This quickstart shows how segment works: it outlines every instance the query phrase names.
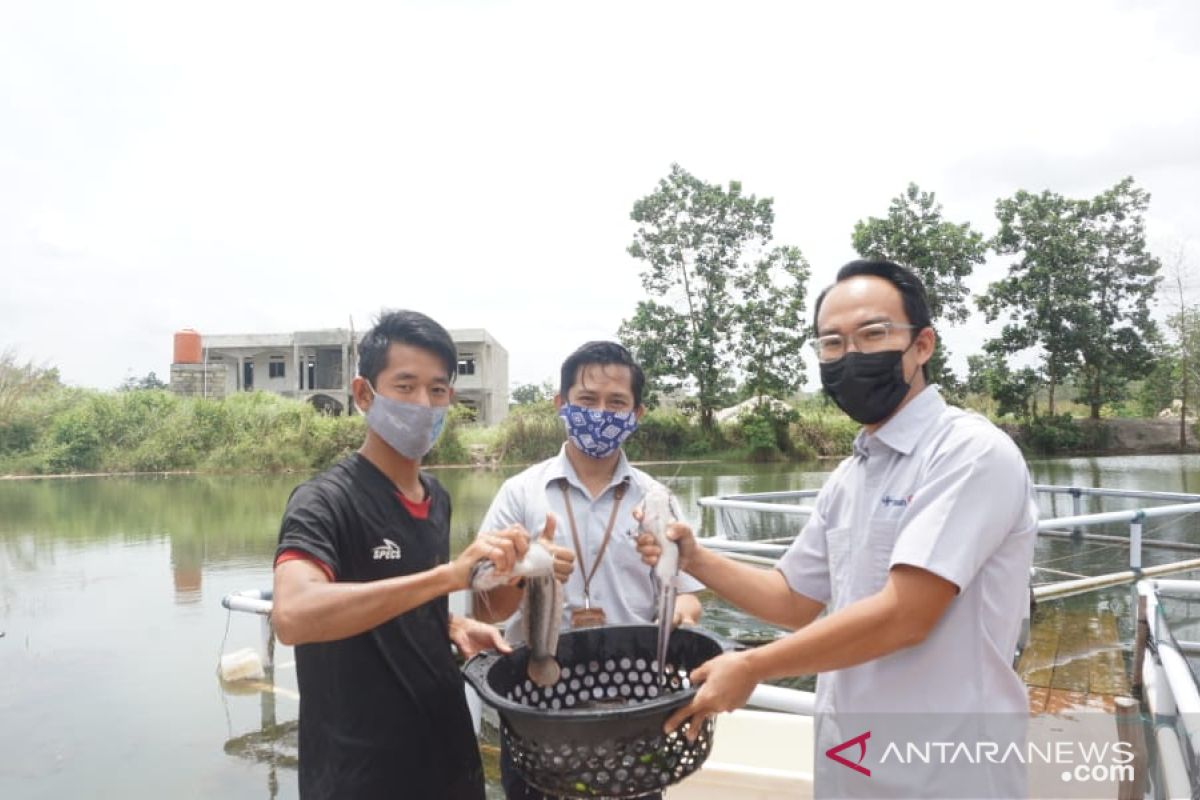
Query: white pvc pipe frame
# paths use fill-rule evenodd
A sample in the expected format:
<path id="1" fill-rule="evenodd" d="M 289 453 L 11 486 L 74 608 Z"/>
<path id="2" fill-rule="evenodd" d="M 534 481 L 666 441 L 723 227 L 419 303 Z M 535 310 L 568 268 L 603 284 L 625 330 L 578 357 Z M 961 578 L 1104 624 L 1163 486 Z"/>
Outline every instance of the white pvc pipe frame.
<path id="1" fill-rule="evenodd" d="M 1190 797 L 1190 783 L 1185 746 L 1178 739 L 1172 726 L 1173 719 L 1178 719 L 1187 737 L 1191 753 L 1200 753 L 1200 692 L 1185 657 L 1177 649 L 1169 634 L 1163 636 L 1163 628 L 1166 624 L 1159 600 L 1159 594 L 1200 600 L 1200 582 L 1160 579 L 1140 581 L 1137 586 L 1139 596 L 1145 598 L 1146 616 L 1156 653 L 1147 650 L 1145 666 L 1145 696 L 1150 709 L 1160 750 L 1160 769 L 1169 797 Z"/>
<path id="2" fill-rule="evenodd" d="M 1191 502 L 1141 509 L 1071 516 L 1039 521 L 1038 529 L 1043 530 L 1073 526 L 1126 522 L 1139 526 L 1144 519 L 1200 512 L 1200 495 L 1037 485 L 1034 489 L 1043 493 L 1071 494 L 1077 500 L 1084 495 L 1120 497 L 1160 500 L 1185 499 Z M 760 511 L 792 515 L 811 515 L 813 508 L 806 506 L 752 500 L 747 498 L 798 498 L 815 496 L 819 490 L 802 490 L 721 497 L 706 497 L 699 500 L 700 506 Z M 751 695 L 748 706 L 786 713 L 810 715 L 814 713 L 815 697 L 814 693 L 760 684 Z M 230 610 L 262 615 L 269 636 L 269 617 L 272 608 L 271 593 L 263 590 L 246 590 L 227 594 L 221 603 Z M 713 548 L 743 554 L 782 555 L 788 546 L 726 539 L 722 537 L 708 537 L 703 540 L 705 545 Z M 1189 737 L 1200 753 L 1200 726 L 1195 730 L 1189 729 Z M 1196 696 L 1194 706 L 1195 717 L 1191 721 L 1192 727 L 1200 723 L 1200 696 Z M 1188 665 L 1172 647 L 1169 651 L 1181 661 L 1170 668 L 1173 672 Z M 1193 585 L 1185 581 L 1157 581 L 1159 585 Z M 1168 654 L 1167 662 L 1174 662 L 1174 658 Z M 1200 597 L 1200 583 L 1195 590 Z M 768 558 L 758 558 L 764 562 L 770 563 Z"/>
<path id="3" fill-rule="evenodd" d="M 273 649 L 272 645 L 274 634 L 270 616 L 273 607 L 272 594 L 271 590 L 243 590 L 229 593 L 222 598 L 222 605 L 231 611 L 253 613 L 260 616 L 262 643 L 261 654 L 264 666 L 273 667 Z"/>
<path id="4" fill-rule="evenodd" d="M 764 684 L 760 684 L 751 695 L 747 705 L 759 709 L 802 715 L 813 715 L 815 706 L 815 695 L 809 692 Z M 261 590 L 246 590 L 229 593 L 223 597 L 222 603 L 228 610 L 257 614 L 263 617 L 264 627 L 264 637 L 272 635 L 269 626 L 269 618 L 273 605 L 270 592 Z"/>
<path id="5" fill-rule="evenodd" d="M 1162 501 L 1171 500 L 1185 500 L 1189 502 L 1137 509 L 1081 514 L 1038 520 L 1038 531 L 1125 522 L 1131 525 L 1131 567 L 1141 569 L 1141 525 L 1145 520 L 1200 512 L 1200 494 L 1194 494 L 1039 485 L 1033 486 L 1038 493 L 1073 495 L 1078 509 L 1081 496 L 1118 497 Z M 708 497 L 701 498 L 698 502 L 703 507 L 767 512 L 786 515 L 807 516 L 813 513 L 813 507 L 779 502 L 767 502 L 765 498 L 784 499 L 797 499 L 815 496 L 819 490 L 800 490 Z M 724 551 L 768 555 L 782 555 L 787 546 L 729 539 L 725 537 L 703 537 L 705 546 Z"/>

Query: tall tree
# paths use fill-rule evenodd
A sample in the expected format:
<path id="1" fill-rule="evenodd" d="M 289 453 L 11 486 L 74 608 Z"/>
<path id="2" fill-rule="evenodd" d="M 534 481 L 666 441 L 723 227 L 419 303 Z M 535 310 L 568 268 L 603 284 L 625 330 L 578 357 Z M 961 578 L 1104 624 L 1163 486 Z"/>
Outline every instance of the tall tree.
<path id="1" fill-rule="evenodd" d="M 1036 417 L 1036 398 L 1039 387 L 1039 380 L 1036 371 L 1028 367 L 1015 371 L 1010 369 L 1005 356 L 994 351 L 968 357 L 969 370 L 966 387 L 971 391 L 991 397 L 996 402 L 996 413 L 1002 416 L 1010 414 L 1025 422 Z"/>
<path id="2" fill-rule="evenodd" d="M 1008 318 L 999 338 L 989 344 L 992 351 L 1009 355 L 1032 348 L 1041 354 L 1041 376 L 1047 386 L 1049 413 L 1055 413 L 1055 388 L 1073 376 L 1094 419 L 1099 419 L 1101 405 L 1123 399 L 1129 382 L 1142 376 L 1152 367 L 1157 328 L 1149 314 L 1161 263 L 1146 250 L 1144 217 L 1150 196 L 1127 178 L 1092 199 L 1070 199 L 1048 190 L 1036 195 L 1020 190 L 1013 197 L 997 201 L 996 212 L 1001 226 L 992 243 L 1000 255 L 1020 255 L 1020 260 L 1010 265 L 1007 278 L 992 284 L 978 302 L 990 322 L 1004 315 Z"/>
<path id="3" fill-rule="evenodd" d="M 545 380 L 541 384 L 527 383 L 514 386 L 510 394 L 510 402 L 514 405 L 532 405 L 552 398 L 557 391 L 553 383 L 549 380 Z"/>
<path id="4" fill-rule="evenodd" d="M 139 390 L 160 389 L 164 389 L 168 388 L 168 384 L 159 379 L 155 372 L 151 371 L 142 377 L 130 376 L 126 377 L 118 387 L 118 391 L 125 392 Z"/>
<path id="5" fill-rule="evenodd" d="M 40 366 L 31 361 L 20 362 L 15 349 L 7 348 L 0 351 L 0 423 L 12 417 L 18 404 L 28 398 L 61 386 L 60 376 L 57 368 Z"/>
<path id="6" fill-rule="evenodd" d="M 961 323 L 969 317 L 967 302 L 969 290 L 965 283 L 975 267 L 984 263 L 988 244 L 982 234 L 971 229 L 970 223 L 955 224 L 944 219 L 941 206 L 933 192 L 923 192 L 917 184 L 911 182 L 902 194 L 892 199 L 885 218 L 870 217 L 855 224 L 851 240 L 855 249 L 862 257 L 892 260 L 910 268 L 920 277 L 926 288 L 933 322 Z M 946 386 L 954 386 L 958 383 L 948 366 L 949 350 L 941 340 L 930 364 L 931 379 Z"/>
<path id="7" fill-rule="evenodd" d="M 628 253 L 644 262 L 640 280 L 652 299 L 639 302 L 633 316 L 622 323 L 619 336 L 638 356 L 656 388 L 667 390 L 685 385 L 695 390 L 702 426 L 713 428 L 713 412 L 725 398 L 737 375 L 744 375 L 764 390 L 776 392 L 797 388 L 804 377 L 800 353 L 807 335 L 802 317 L 808 266 L 796 247 L 772 246 L 773 200 L 743 194 L 741 183 L 732 180 L 727 187 L 705 183 L 675 164 L 654 192 L 636 201 L 630 216 L 638 225 Z"/>
<path id="8" fill-rule="evenodd" d="M 1175 364 L 1171 372 L 1175 378 L 1175 388 L 1180 399 L 1179 447 L 1186 450 L 1188 410 L 1192 392 L 1198 384 L 1195 377 L 1200 366 L 1200 331 L 1196 328 L 1200 320 L 1200 308 L 1189 305 L 1189 297 L 1196 288 L 1193 263 L 1189 257 L 1188 246 L 1180 242 L 1174 256 L 1170 261 L 1166 277 L 1159 288 L 1167 303 L 1175 312 L 1167 319 L 1167 328 L 1174 336 L 1174 344 L 1166 349 Z"/>
<path id="9" fill-rule="evenodd" d="M 1180 396 L 1180 450 L 1187 449 L 1187 427 L 1189 423 L 1188 396 L 1200 383 L 1200 306 L 1190 305 L 1169 316 L 1166 324 L 1173 341 L 1164 347 L 1167 354 L 1164 360 L 1171 366 L 1172 396 Z"/>
<path id="10" fill-rule="evenodd" d="M 749 270 L 734 277 L 735 288 L 741 292 L 741 303 L 735 307 L 733 318 L 739 335 L 734 343 L 734 355 L 741 365 L 749 396 L 784 396 L 797 388 L 804 379 L 804 364 L 798 355 L 806 340 L 808 328 L 804 319 L 805 291 L 810 272 L 809 266 L 797 247 L 781 246 L 773 249 Z"/>

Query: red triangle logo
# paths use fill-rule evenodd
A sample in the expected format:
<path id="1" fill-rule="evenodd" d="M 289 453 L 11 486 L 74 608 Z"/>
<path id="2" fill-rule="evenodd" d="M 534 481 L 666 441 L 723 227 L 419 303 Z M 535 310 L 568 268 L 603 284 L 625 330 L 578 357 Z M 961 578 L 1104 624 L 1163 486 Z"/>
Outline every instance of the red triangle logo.
<path id="1" fill-rule="evenodd" d="M 827 757 L 841 764 L 869 777 L 871 773 L 869 769 L 860 765 L 866 754 L 866 742 L 872 734 L 868 731 L 837 745 L 825 752 Z M 857 762 L 852 762 L 840 755 L 842 751 L 854 745 L 858 745 L 860 750 Z"/>

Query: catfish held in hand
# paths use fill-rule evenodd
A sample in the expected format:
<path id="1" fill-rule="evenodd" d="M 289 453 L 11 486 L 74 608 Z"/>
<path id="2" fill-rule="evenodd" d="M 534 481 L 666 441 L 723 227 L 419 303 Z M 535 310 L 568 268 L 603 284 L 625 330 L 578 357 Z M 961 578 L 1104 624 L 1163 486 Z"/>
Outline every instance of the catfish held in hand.
<path id="1" fill-rule="evenodd" d="M 667 532 L 670 523 L 681 518 L 677 499 L 661 484 L 656 483 L 650 487 L 640 505 L 639 514 L 642 529 L 652 534 L 661 550 L 660 556 L 652 572 L 658 588 L 657 616 L 658 632 L 656 652 L 660 684 L 666 684 L 666 661 L 677 596 L 679 557 L 678 545 L 668 537 Z"/>
<path id="2" fill-rule="evenodd" d="M 493 563 L 485 558 L 474 568 L 470 587 L 477 592 L 489 591 L 516 578 L 524 578 L 525 586 L 521 616 L 525 639 L 530 651 L 528 670 L 529 679 L 542 688 L 558 682 L 561 671 L 556 656 L 564 599 L 563 585 L 555 578 L 553 567 L 554 559 L 546 544 L 553 544 L 556 521 L 553 514 L 548 514 L 541 536 L 532 542 L 524 557 L 514 567 L 510 574 L 497 574 Z"/>

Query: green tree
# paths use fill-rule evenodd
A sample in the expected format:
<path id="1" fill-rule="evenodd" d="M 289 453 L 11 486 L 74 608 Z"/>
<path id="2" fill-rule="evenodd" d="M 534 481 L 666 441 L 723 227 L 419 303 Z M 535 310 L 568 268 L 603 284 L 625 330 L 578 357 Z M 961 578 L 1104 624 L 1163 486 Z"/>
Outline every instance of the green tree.
<path id="1" fill-rule="evenodd" d="M 165 389 L 169 386 L 158 378 L 155 372 L 151 371 L 142 377 L 129 376 L 118 386 L 118 391 L 129 391 L 155 389 Z"/>
<path id="2" fill-rule="evenodd" d="M 20 362 L 15 350 L 7 349 L 0 352 L 0 420 L 6 420 L 12 417 L 18 404 L 26 399 L 43 393 L 62 386 L 57 368 L 49 368 L 36 365 L 31 361 Z"/>
<path id="3" fill-rule="evenodd" d="M 967 356 L 968 372 L 965 387 L 968 392 L 981 395 L 989 395 L 987 370 L 989 362 L 986 356 L 982 354 L 976 354 Z"/>
<path id="4" fill-rule="evenodd" d="M 992 347 L 987 354 L 968 356 L 969 373 L 966 383 L 969 391 L 990 396 L 996 403 L 996 412 L 1001 416 L 1011 415 L 1024 422 L 1036 418 L 1036 397 L 1041 384 L 1037 371 L 1029 367 L 1014 371 L 1010 369 L 1004 355 Z"/>
<path id="5" fill-rule="evenodd" d="M 1143 379 L 1138 389 L 1136 397 L 1141 415 L 1145 417 L 1155 417 L 1164 409 L 1170 409 L 1180 383 L 1180 363 L 1175 354 L 1175 347 L 1163 344 L 1155 355 L 1154 367 Z"/>
<path id="6" fill-rule="evenodd" d="M 46 400 L 57 390 L 62 388 L 57 369 L 37 366 L 31 361 L 19 362 L 15 350 L 0 351 L 0 454 L 26 451 L 33 447 L 49 417 Z"/>
<path id="7" fill-rule="evenodd" d="M 932 322 L 962 323 L 970 316 L 967 301 L 969 290 L 965 282 L 976 266 L 985 263 L 987 240 L 967 223 L 956 224 L 945 220 L 934 193 L 922 191 L 915 183 L 910 183 L 902 194 L 892 199 L 885 218 L 870 217 L 855 224 L 851 240 L 855 249 L 864 258 L 891 260 L 912 269 L 921 279 L 927 291 Z M 931 380 L 947 387 L 954 387 L 959 383 L 948 366 L 949 350 L 941 340 L 929 365 Z"/>
<path id="8" fill-rule="evenodd" d="M 772 199 L 744 195 L 740 182 L 731 181 L 727 188 L 703 182 L 676 164 L 652 193 L 636 201 L 630 217 L 638 224 L 629 253 L 645 263 L 640 280 L 651 299 L 639 302 L 632 317 L 622 322 L 619 336 L 641 362 L 655 391 L 686 386 L 695 390 L 701 425 L 709 432 L 714 429 L 713 412 L 726 399 L 738 373 L 770 392 L 795 389 L 803 379 L 800 352 L 808 332 L 801 323 L 808 267 L 797 248 L 771 245 L 774 216 Z"/>
<path id="9" fill-rule="evenodd" d="M 541 384 L 527 383 L 518 385 L 513 388 L 511 394 L 511 403 L 518 406 L 531 405 L 552 398 L 556 391 L 553 384 L 548 380 Z"/>
<path id="10" fill-rule="evenodd" d="M 651 408 L 657 407 L 660 393 L 670 393 L 684 386 L 689 376 L 688 363 L 690 332 L 687 315 L 676 312 L 671 306 L 650 300 L 639 301 L 632 318 L 623 321 L 617 336 L 632 353 L 642 367 L 645 374 L 644 403 Z M 719 382 L 712 393 L 716 396 L 733 385 L 726 375 L 718 374 L 712 376 Z"/>
<path id="11" fill-rule="evenodd" d="M 1150 377 L 1157 377 L 1158 381 L 1148 380 L 1142 391 L 1144 406 L 1149 399 L 1161 403 L 1161 394 L 1154 396 L 1154 390 L 1163 388 L 1163 379 L 1169 375 L 1171 394 L 1159 408 L 1169 407 L 1176 394 L 1180 399 L 1179 448 L 1186 449 L 1188 411 L 1193 390 L 1200 385 L 1196 379 L 1200 361 L 1200 308 L 1189 306 L 1189 296 L 1194 289 L 1194 277 L 1187 245 L 1182 242 L 1171 261 L 1166 278 L 1159 287 L 1166 301 L 1175 311 L 1167 320 L 1168 331 L 1173 335 L 1174 343 L 1163 348 L 1170 366 L 1159 365 Z"/>
<path id="12" fill-rule="evenodd" d="M 1174 341 L 1169 348 L 1173 365 L 1172 375 L 1177 394 L 1181 399 L 1180 418 L 1181 422 L 1180 437 L 1180 448 L 1186 447 L 1186 427 L 1188 415 L 1188 399 L 1196 387 L 1200 387 L 1200 306 L 1186 306 L 1181 312 L 1168 316 L 1167 327 Z"/>
<path id="13" fill-rule="evenodd" d="M 804 318 L 804 302 L 806 286 L 810 273 L 809 266 L 798 248 L 783 246 L 774 249 L 746 272 L 735 276 L 734 285 L 741 293 L 741 303 L 735 307 L 733 316 L 739 336 L 734 343 L 734 356 L 742 366 L 748 396 L 784 396 L 795 390 L 805 379 L 804 366 L 798 355 L 807 339 L 808 327 Z"/>
<path id="14" fill-rule="evenodd" d="M 1073 376 L 1094 420 L 1099 418 L 1101 405 L 1123 399 L 1130 381 L 1142 377 L 1152 365 L 1152 347 L 1158 334 L 1148 308 L 1158 282 L 1159 260 L 1147 252 L 1143 217 L 1150 197 L 1127 178 L 1092 199 L 1076 200 L 1048 191 L 1035 195 L 1022 190 L 995 205 L 1000 228 L 992 244 L 1000 255 L 1020 255 L 1020 260 L 1010 265 L 1007 278 L 992 284 L 978 302 L 990 322 L 1005 314 L 1008 319 L 999 337 L 988 344 L 993 352 L 1009 355 L 1034 348 L 1041 356 L 1040 376 L 1047 386 L 1049 413 L 1055 414 L 1055 389 Z"/>

